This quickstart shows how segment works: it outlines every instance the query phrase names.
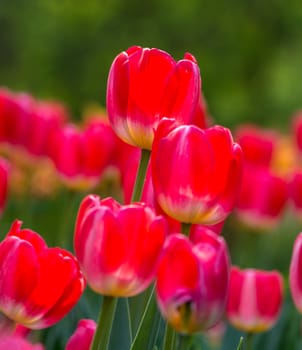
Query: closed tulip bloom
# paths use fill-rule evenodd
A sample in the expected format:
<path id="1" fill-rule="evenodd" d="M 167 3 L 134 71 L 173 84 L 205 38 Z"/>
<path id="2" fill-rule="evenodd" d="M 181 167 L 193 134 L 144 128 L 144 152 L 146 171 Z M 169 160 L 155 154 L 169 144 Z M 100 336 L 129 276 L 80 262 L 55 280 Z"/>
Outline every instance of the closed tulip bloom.
<path id="1" fill-rule="evenodd" d="M 76 329 L 72 336 L 69 339 L 66 345 L 66 346 L 65 350 L 89 350 L 93 339 L 96 328 L 96 323 L 94 320 L 88 319 L 83 319 L 79 321 Z"/>
<path id="2" fill-rule="evenodd" d="M 245 167 L 243 175 L 241 188 L 237 204 L 236 212 L 240 220 L 244 223 L 253 228 L 265 229 L 269 229 L 276 226 L 279 223 L 286 205 L 288 197 L 288 183 L 283 177 L 275 175 L 267 168 L 257 169 L 254 167 Z"/>
<path id="3" fill-rule="evenodd" d="M 282 305 L 283 297 L 283 276 L 277 271 L 268 271 L 252 269 L 241 270 L 234 266 L 231 271 L 230 288 L 227 309 L 227 316 L 231 324 L 238 329 L 248 332 L 261 332 L 266 331 L 273 327 L 279 317 Z"/>
<path id="4" fill-rule="evenodd" d="M 294 211 L 297 216 L 301 219 L 302 217 L 302 170 L 300 169 L 299 169 L 294 171 L 289 181 L 289 198 L 291 202 Z"/>
<path id="5" fill-rule="evenodd" d="M 87 281 L 91 288 L 96 292 L 107 296 L 126 297 L 135 295 L 147 288 L 154 278 L 157 265 L 166 235 L 167 225 L 165 221 L 161 216 L 157 216 L 151 208 L 142 203 L 137 203 L 123 206 L 110 197 L 102 200 L 97 195 L 88 195 L 82 202 L 79 209 L 76 223 L 74 243 L 75 251 Z"/>
<path id="6" fill-rule="evenodd" d="M 177 62 L 168 53 L 155 48 L 150 49 L 135 46 L 119 54 L 113 62 L 109 73 L 107 91 L 107 109 L 110 122 L 117 135 L 127 143 L 146 149 L 151 149 L 154 133 L 159 121 L 165 116 L 176 118 L 181 123 L 187 124 L 192 123 L 195 118 L 195 111 L 198 106 L 200 95 L 200 74 L 198 66 L 193 56 L 185 53 L 184 59 Z"/>
<path id="7" fill-rule="evenodd" d="M 289 276 L 289 282 L 291 294 L 295 305 L 299 312 L 302 313 L 302 232 L 296 238 L 294 243 L 293 250 L 291 258 Z"/>
<path id="8" fill-rule="evenodd" d="M 77 261 L 73 255 L 65 250 L 60 248 L 48 248 L 45 242 L 40 235 L 33 231 L 28 229 L 21 229 L 21 221 L 16 220 L 13 224 L 7 236 L 0 244 L 0 311 L 7 317 L 15 322 L 32 329 L 41 329 L 52 325 L 57 322 L 70 311 L 70 310 L 78 301 L 84 289 L 85 283 Z"/>
<path id="9" fill-rule="evenodd" d="M 235 204 L 240 187 L 242 168 L 242 153 L 239 145 L 234 143 L 229 130 L 218 125 L 204 130 L 192 125 L 177 126 L 173 120 L 164 118 L 159 125 L 156 134 L 151 155 L 152 175 L 156 199 L 166 214 L 181 222 L 201 224 L 215 224 L 224 220 L 231 212 Z"/>
<path id="10" fill-rule="evenodd" d="M 199 331 L 207 329 L 215 325 L 221 318 L 224 312 L 226 304 L 229 283 L 230 263 L 227 247 L 223 238 L 208 230 L 205 230 L 194 235 L 191 240 L 181 234 L 172 234 L 167 239 L 164 251 L 158 269 L 156 287 L 157 299 L 160 310 L 164 318 L 178 331 L 185 334 Z"/>
<path id="11" fill-rule="evenodd" d="M 269 130 L 262 129 L 254 125 L 242 125 L 237 129 L 235 138 L 241 147 L 243 152 L 245 161 L 250 165 L 261 167 L 269 167 L 271 164 L 278 139 L 277 131 Z"/>
<path id="12" fill-rule="evenodd" d="M 10 349 L 15 350 L 44 350 L 44 346 L 41 344 L 33 344 L 28 341 L 24 338 L 20 336 L 16 335 L 6 335 L 8 336 L 4 336 L 0 337 L 0 350 L 6 350 Z"/>

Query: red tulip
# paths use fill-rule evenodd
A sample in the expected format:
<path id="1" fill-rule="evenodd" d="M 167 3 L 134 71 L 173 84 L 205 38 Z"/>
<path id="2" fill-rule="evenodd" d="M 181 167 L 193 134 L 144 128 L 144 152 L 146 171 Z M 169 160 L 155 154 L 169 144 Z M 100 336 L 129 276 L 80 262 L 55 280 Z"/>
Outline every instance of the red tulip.
<path id="1" fill-rule="evenodd" d="M 70 311 L 79 299 L 83 291 L 85 283 L 77 261 L 71 253 L 59 248 L 48 248 L 44 240 L 34 231 L 27 229 L 21 229 L 21 221 L 16 220 L 13 224 L 7 236 L 0 244 L 0 311 L 7 317 L 18 323 L 32 329 L 41 329 L 52 325 L 57 322 Z"/>
<path id="2" fill-rule="evenodd" d="M 58 130 L 52 138 L 50 144 L 50 155 L 59 173 L 67 185 L 76 188 L 87 188 L 95 186 L 98 182 L 105 168 L 110 162 L 110 157 L 113 151 L 114 143 L 113 137 L 114 135 L 109 125 L 100 121 L 92 120 L 82 131 L 73 124 L 68 124 Z"/>
<path id="3" fill-rule="evenodd" d="M 28 136 L 29 125 L 29 121 L 31 117 L 31 112 L 32 106 L 34 102 L 31 96 L 24 94 L 20 94 L 16 95 L 8 90 L 2 89 L 4 90 L 0 90 L 0 142 L 4 142 L 10 145 L 22 145 Z"/>
<path id="4" fill-rule="evenodd" d="M 299 169 L 294 172 L 289 182 L 289 198 L 291 201 L 292 206 L 293 204 L 293 208 L 298 217 L 302 218 L 302 173 L 301 169 Z"/>
<path id="5" fill-rule="evenodd" d="M 243 125 L 238 128 L 236 134 L 236 140 L 241 147 L 243 152 L 245 161 L 250 165 L 257 166 L 265 167 L 269 167 L 272 161 L 273 155 L 274 150 L 275 150 L 278 137 L 277 133 L 271 130 L 265 130 L 253 125 Z"/>
<path id="6" fill-rule="evenodd" d="M 0 157 L 0 215 L 1 215 L 4 209 L 6 203 L 8 192 L 9 171 L 9 165 L 7 161 L 5 159 Z"/>
<path id="7" fill-rule="evenodd" d="M 213 326 L 221 319 L 226 305 L 229 281 L 230 263 L 227 247 L 223 238 L 212 232 L 205 230 L 190 240 L 185 236 L 180 234 L 170 235 L 167 239 L 164 251 L 158 267 L 156 290 L 159 307 L 164 318 L 178 331 L 182 333 L 190 333 L 207 329 Z"/>
<path id="8" fill-rule="evenodd" d="M 296 238 L 293 249 L 290 265 L 289 278 L 289 282 L 291 294 L 295 305 L 301 314 L 302 312 L 302 232 Z"/>
<path id="9" fill-rule="evenodd" d="M 234 266 L 231 271 L 230 288 L 227 310 L 227 316 L 231 324 L 238 329 L 248 332 L 260 332 L 268 330 L 276 323 L 280 314 L 283 296 L 283 279 L 281 274 L 276 271 L 267 271 L 252 269 L 241 270 Z"/>
<path id="10" fill-rule="evenodd" d="M 77 218 L 75 230 L 75 251 L 87 281 L 91 288 L 98 293 L 110 296 L 133 296 L 147 288 L 154 278 L 157 265 L 166 235 L 167 225 L 162 216 L 157 216 L 151 208 L 144 204 L 138 203 L 122 206 L 112 198 L 101 199 L 95 195 L 89 195 L 81 202 Z"/>
<path id="11" fill-rule="evenodd" d="M 42 102 L 42 101 L 34 104 L 32 108 L 30 121 L 28 121 L 29 129 L 24 142 L 24 146 L 29 153 L 34 156 L 48 156 L 49 145 L 52 140 L 53 135 L 59 128 L 63 127 L 64 123 L 68 120 L 68 115 L 64 108 L 61 104 L 53 102 Z"/>
<path id="12" fill-rule="evenodd" d="M 159 125 L 156 134 L 151 155 L 152 174 L 155 196 L 159 204 L 166 213 L 177 220 L 186 223 L 215 224 L 222 221 L 229 215 L 233 208 L 239 191 L 242 169 L 242 153 L 240 147 L 233 140 L 229 130 L 220 126 L 216 126 L 204 130 L 191 125 L 176 126 L 172 119 L 164 119 Z"/>
<path id="13" fill-rule="evenodd" d="M 288 185 L 286 180 L 279 176 L 273 174 L 267 169 L 263 168 L 261 169 L 253 167 L 245 167 L 243 174 L 241 189 L 237 204 L 237 208 L 236 212 L 240 220 L 250 226 L 255 228 L 266 229 L 274 227 L 279 223 L 288 198 Z"/>
<path id="14" fill-rule="evenodd" d="M 119 54 L 113 62 L 109 74 L 107 92 L 107 108 L 110 122 L 117 135 L 127 143 L 146 149 L 151 149 L 154 133 L 159 121 L 165 116 L 172 117 L 186 124 L 193 122 L 200 95 L 200 76 L 199 69 L 194 57 L 186 53 L 183 59 L 177 62 L 167 53 L 155 48 L 150 49 L 135 46 Z"/>
<path id="15" fill-rule="evenodd" d="M 83 319 L 79 321 L 76 329 L 72 336 L 69 339 L 66 345 L 66 346 L 65 350 L 89 350 L 93 339 L 96 328 L 96 324 L 94 320 L 87 319 Z"/>

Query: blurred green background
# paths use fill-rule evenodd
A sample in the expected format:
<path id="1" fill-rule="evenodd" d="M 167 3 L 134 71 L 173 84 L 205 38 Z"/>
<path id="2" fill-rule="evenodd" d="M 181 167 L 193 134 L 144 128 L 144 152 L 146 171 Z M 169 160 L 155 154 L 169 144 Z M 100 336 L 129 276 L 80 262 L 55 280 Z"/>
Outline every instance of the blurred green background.
<path id="1" fill-rule="evenodd" d="M 264 126 L 287 127 L 289 118 L 302 104 L 302 64 L 302 0 L 283 1 L 279 0 L 245 0 L 219 1 L 189 0 L 176 2 L 171 0 L 88 0 L 84 2 L 77 0 L 0 0 L 0 85 L 9 87 L 14 91 L 24 90 L 39 98 L 54 98 L 62 101 L 69 107 L 75 118 L 79 118 L 86 104 L 97 102 L 105 106 L 106 82 L 109 68 L 112 61 L 119 52 L 133 45 L 162 48 L 179 60 L 186 50 L 190 52 L 198 59 L 203 81 L 203 90 L 211 113 L 217 123 L 232 127 L 243 121 L 254 122 Z"/>

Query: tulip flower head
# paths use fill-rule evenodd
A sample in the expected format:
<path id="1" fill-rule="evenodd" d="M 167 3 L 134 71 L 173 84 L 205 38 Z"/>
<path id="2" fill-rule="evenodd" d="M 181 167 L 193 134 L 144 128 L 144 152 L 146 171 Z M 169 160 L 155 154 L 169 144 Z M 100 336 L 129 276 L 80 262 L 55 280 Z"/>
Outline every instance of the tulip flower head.
<path id="1" fill-rule="evenodd" d="M 294 245 L 292 254 L 291 259 L 289 275 L 289 281 L 291 294 L 295 305 L 301 314 L 302 312 L 302 232 L 296 238 Z"/>
<path id="2" fill-rule="evenodd" d="M 177 220 L 185 223 L 204 224 L 212 225 L 222 221 L 229 215 L 233 208 L 239 191 L 242 171 L 242 153 L 238 144 L 234 143 L 230 131 L 220 126 L 215 126 L 204 130 L 192 125 L 185 125 L 177 126 L 174 120 L 164 118 L 159 125 L 156 133 L 151 155 L 152 174 L 155 196 L 159 204 L 165 213 Z"/>
<path id="3" fill-rule="evenodd" d="M 16 335 L 10 335 L 6 336 L 0 337 L 0 350 L 6 350 L 10 349 L 15 350 L 44 350 L 44 346 L 40 344 L 33 344 L 28 341 L 24 338 L 20 336 Z"/>
<path id="4" fill-rule="evenodd" d="M 48 248 L 45 242 L 40 235 L 33 231 L 28 229 L 21 229 L 22 222 L 17 220 L 13 224 L 7 236 L 0 244 L 0 312 L 15 322 L 32 329 L 39 329 L 51 326 L 65 316 L 78 301 L 85 287 L 85 282 L 76 259 L 72 254 L 60 248 Z"/>
<path id="5" fill-rule="evenodd" d="M 281 274 L 276 271 L 267 271 L 252 269 L 241 270 L 234 266 L 231 271 L 230 288 L 227 309 L 227 316 L 231 324 L 238 329 L 248 332 L 262 332 L 268 330 L 273 327 L 279 317 L 281 309 L 283 296 L 283 279 Z"/>
<path id="6" fill-rule="evenodd" d="M 226 305 L 229 281 L 230 263 L 228 251 L 224 239 L 216 234 L 207 229 L 194 235 L 191 242 L 186 236 L 180 234 L 172 234 L 167 239 L 165 247 L 158 269 L 156 287 L 157 299 L 160 310 L 164 318 L 178 331 L 185 334 L 199 331 L 207 329 L 215 325 L 221 318 Z"/>
<path id="7" fill-rule="evenodd" d="M 194 57 L 186 53 L 183 59 L 177 62 L 167 53 L 155 48 L 150 49 L 135 46 L 119 54 L 113 62 L 109 73 L 107 91 L 107 109 L 110 122 L 117 135 L 125 142 L 138 147 L 151 150 L 155 130 L 160 120 L 166 116 L 177 119 L 181 123 L 187 124 L 193 122 L 196 116 L 200 95 L 200 86 L 201 82 L 199 69 Z"/>
<path id="8" fill-rule="evenodd" d="M 72 336 L 69 339 L 66 345 L 66 346 L 65 350 L 79 350 L 77 349 L 85 350 L 89 350 L 91 345 L 96 328 L 96 323 L 94 320 L 88 319 L 83 319 L 79 321 L 76 329 Z"/>
<path id="9" fill-rule="evenodd" d="M 237 129 L 236 136 L 236 140 L 241 147 L 244 155 L 245 162 L 251 165 L 258 167 L 269 167 L 271 163 L 278 138 L 277 133 L 272 130 L 265 130 L 258 127 L 254 125 L 242 125 Z"/>
<path id="10" fill-rule="evenodd" d="M 74 241 L 75 251 L 89 286 L 96 292 L 104 295 L 122 297 L 135 295 L 147 288 L 154 278 L 157 265 L 166 235 L 167 225 L 163 217 L 156 215 L 153 209 L 142 203 L 136 203 L 122 206 L 112 198 L 106 198 L 102 200 L 97 195 L 88 195 L 82 202 L 79 209 L 76 224 Z"/>
<path id="11" fill-rule="evenodd" d="M 269 169 L 263 168 L 258 168 L 245 166 L 243 175 L 241 188 L 237 203 L 236 213 L 238 216 L 239 220 L 253 228 L 268 229 L 275 227 L 279 223 L 286 205 L 288 197 L 288 185 L 286 180 L 280 176 L 273 174 Z"/>

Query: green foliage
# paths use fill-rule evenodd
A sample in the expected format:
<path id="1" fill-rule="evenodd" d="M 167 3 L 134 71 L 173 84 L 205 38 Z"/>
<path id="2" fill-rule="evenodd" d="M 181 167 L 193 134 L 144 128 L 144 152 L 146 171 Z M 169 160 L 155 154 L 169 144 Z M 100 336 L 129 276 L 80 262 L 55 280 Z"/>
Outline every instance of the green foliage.
<path id="1" fill-rule="evenodd" d="M 90 0 L 85 2 L 66 0 L 59 1 L 45 0 L 36 1 L 32 0 L 0 0 L 0 83 L 16 91 L 25 90 L 41 98 L 55 98 L 63 101 L 69 106 L 75 117 L 79 117 L 87 104 L 94 102 L 105 104 L 107 74 L 111 63 L 116 54 L 132 45 L 137 45 L 162 48 L 180 59 L 186 50 L 195 55 L 199 62 L 203 81 L 203 88 L 211 113 L 217 122 L 232 127 L 241 122 L 253 121 L 263 125 L 287 126 L 290 115 L 301 107 L 302 91 L 300 87 L 302 71 L 299 67 L 302 60 L 302 28 L 300 24 L 302 19 L 302 2 L 294 0 L 289 3 L 278 0 L 262 1 L 204 1 L 190 0 L 177 2 L 170 0 L 156 0 L 144 2 L 136 0 Z"/>

